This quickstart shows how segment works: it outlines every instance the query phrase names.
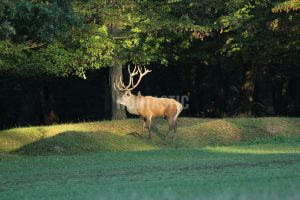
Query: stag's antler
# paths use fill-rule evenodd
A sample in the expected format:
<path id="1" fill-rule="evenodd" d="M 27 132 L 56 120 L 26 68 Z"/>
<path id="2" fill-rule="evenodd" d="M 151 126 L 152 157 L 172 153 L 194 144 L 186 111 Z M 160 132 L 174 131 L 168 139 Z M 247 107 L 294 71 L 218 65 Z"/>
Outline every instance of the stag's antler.
<path id="1" fill-rule="evenodd" d="M 121 75 L 119 81 L 114 82 L 114 87 L 116 90 L 116 86 L 120 91 L 126 91 L 124 90 L 130 91 L 137 87 L 139 84 L 143 76 L 144 76 L 148 73 L 152 71 L 153 70 L 148 70 L 145 66 L 143 71 L 140 66 L 135 65 L 135 66 L 133 70 L 134 71 L 130 71 L 130 67 L 128 65 L 128 72 L 130 77 L 129 78 L 129 82 L 127 86 L 126 87 L 123 81 Z M 139 74 L 139 78 L 136 84 L 133 83 L 133 77 Z"/>

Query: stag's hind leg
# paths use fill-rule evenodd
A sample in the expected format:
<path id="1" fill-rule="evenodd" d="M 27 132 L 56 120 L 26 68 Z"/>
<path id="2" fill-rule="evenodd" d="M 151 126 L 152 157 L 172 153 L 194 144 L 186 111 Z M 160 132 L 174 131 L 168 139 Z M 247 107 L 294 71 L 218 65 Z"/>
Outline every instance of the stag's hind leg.
<path id="1" fill-rule="evenodd" d="M 150 116 L 151 117 L 146 117 L 145 120 L 145 122 L 147 126 L 149 133 L 148 139 L 150 140 L 152 136 L 151 135 L 151 121 L 152 117 Z"/>
<path id="2" fill-rule="evenodd" d="M 174 125 L 175 123 L 174 127 L 174 131 L 176 134 L 177 130 L 177 121 L 174 121 Z"/>
<path id="3" fill-rule="evenodd" d="M 174 125 L 173 130 L 173 140 L 177 139 L 176 138 L 177 133 L 176 135 L 177 129 L 177 123 L 174 119 L 174 121 L 173 125 L 174 123 L 173 127 Z"/>
<path id="4" fill-rule="evenodd" d="M 142 117 L 141 116 L 142 122 L 142 137 L 144 137 L 144 132 L 146 123 L 146 119 Z"/>
<path id="5" fill-rule="evenodd" d="M 172 119 L 174 118 L 169 118 L 171 117 L 167 118 L 168 123 L 169 127 L 169 131 L 166 137 L 165 138 L 166 141 L 169 137 L 173 129 L 173 138 L 174 136 L 174 132 L 176 132 L 175 128 L 176 129 L 175 125 L 176 127 L 176 122 Z"/>

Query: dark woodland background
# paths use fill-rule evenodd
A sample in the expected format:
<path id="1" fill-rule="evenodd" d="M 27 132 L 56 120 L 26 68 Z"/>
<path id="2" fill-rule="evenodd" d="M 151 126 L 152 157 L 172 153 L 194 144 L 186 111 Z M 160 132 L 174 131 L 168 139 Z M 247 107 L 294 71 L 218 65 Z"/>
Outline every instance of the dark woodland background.
<path id="1" fill-rule="evenodd" d="M 145 77 L 140 85 L 133 93 L 141 91 L 142 95 L 160 96 L 167 95 L 189 96 L 188 109 L 184 110 L 181 116 L 204 117 L 263 116 L 300 116 L 300 95 L 299 91 L 300 75 L 299 66 L 268 66 L 260 68 L 255 73 L 255 87 L 253 93 L 253 102 L 249 102 L 250 95 L 245 87 L 247 80 L 245 68 L 232 61 L 227 60 L 213 66 L 197 64 L 197 60 L 193 63 L 180 63 L 168 67 L 156 65 L 150 66 L 152 72 Z M 46 77 L 30 78 L 2 75 L 0 77 L 0 124 L 1 128 L 29 125 L 33 125 L 110 119 L 111 114 L 108 67 L 97 71 L 89 72 L 86 80 L 76 77 L 48 79 Z M 127 71 L 123 69 L 123 75 L 127 76 Z M 245 62 L 246 69 L 252 69 Z"/>
<path id="2" fill-rule="evenodd" d="M 141 65 L 146 66 L 153 71 L 145 77 L 133 93 L 140 91 L 142 95 L 189 97 L 189 107 L 182 112 L 180 116 L 213 118 L 226 117 L 300 116 L 300 95 L 299 91 L 300 75 L 299 61 L 300 49 L 300 1 L 288 0 L 201 0 L 180 0 L 176 1 L 148 0 L 137 1 L 127 0 L 0 0 L 0 129 L 19 126 L 38 125 L 85 121 L 120 119 L 126 118 L 124 110 L 116 110 L 116 103 L 111 99 L 120 93 L 111 87 L 110 83 L 122 76 L 122 66 L 125 83 L 128 76 L 126 66 Z"/>

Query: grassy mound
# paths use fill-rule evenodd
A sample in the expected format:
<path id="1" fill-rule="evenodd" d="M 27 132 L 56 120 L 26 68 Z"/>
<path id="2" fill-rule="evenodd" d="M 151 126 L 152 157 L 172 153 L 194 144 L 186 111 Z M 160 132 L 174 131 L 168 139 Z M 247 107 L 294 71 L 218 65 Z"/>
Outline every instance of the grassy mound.
<path id="1" fill-rule="evenodd" d="M 151 141 L 140 137 L 137 133 L 141 132 L 141 121 L 137 119 L 71 124 L 66 124 L 50 126 L 44 126 L 21 128 L 17 128 L 0 131 L 0 154 L 7 154 L 41 155 L 62 154 L 73 154 L 93 152 L 120 151 L 131 151 L 154 150 L 168 148 L 191 148 L 214 147 L 218 146 L 219 151 L 239 151 L 239 147 L 225 147 L 235 145 L 250 145 L 247 151 L 251 151 L 251 144 L 259 144 L 254 147 L 265 149 L 265 152 L 274 152 L 278 151 L 272 147 L 272 144 L 281 144 L 282 147 L 280 151 L 285 151 L 289 152 L 300 151 L 299 143 L 300 141 L 300 120 L 296 118 L 251 118 L 217 119 L 181 118 L 178 121 L 178 126 L 177 139 L 174 141 L 163 139 L 168 132 L 167 122 L 162 119 L 155 119 L 152 125 L 152 129 L 154 137 Z"/>

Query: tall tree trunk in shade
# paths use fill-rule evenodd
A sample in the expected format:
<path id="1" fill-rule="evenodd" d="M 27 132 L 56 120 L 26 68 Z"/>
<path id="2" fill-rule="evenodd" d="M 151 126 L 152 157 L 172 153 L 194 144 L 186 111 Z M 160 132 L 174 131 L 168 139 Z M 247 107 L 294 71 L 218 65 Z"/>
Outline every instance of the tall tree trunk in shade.
<path id="1" fill-rule="evenodd" d="M 241 102 L 241 107 L 240 114 L 245 116 L 249 116 L 252 115 L 252 108 L 254 100 L 255 78 L 256 80 L 256 68 L 257 66 L 256 61 L 252 61 L 248 64 L 245 64 L 244 71 L 244 79 L 242 87 Z"/>
<path id="2" fill-rule="evenodd" d="M 121 95 L 119 91 L 114 89 L 113 83 L 118 80 L 119 80 L 120 76 L 122 77 L 122 66 L 118 63 L 117 63 L 112 67 L 110 67 L 110 83 L 111 101 L 111 117 L 113 120 L 120 119 L 125 119 L 126 117 L 125 109 L 123 107 L 116 103 L 116 99 Z"/>
<path id="3" fill-rule="evenodd" d="M 214 88 L 214 95 L 216 110 L 216 114 L 218 117 L 222 117 L 224 115 L 225 109 L 225 101 L 223 83 L 223 78 L 221 66 L 219 61 L 218 58 L 214 57 L 212 59 L 213 76 Z"/>
<path id="4" fill-rule="evenodd" d="M 272 115 L 274 114 L 273 100 L 272 83 L 272 79 L 271 77 L 269 68 L 267 64 L 262 64 L 257 67 L 255 86 L 255 109 L 257 108 L 258 109 L 255 114 L 259 116 Z"/>
<path id="5" fill-rule="evenodd" d="M 31 97 L 30 94 L 26 93 L 22 95 L 22 98 L 20 103 L 21 105 L 21 109 L 19 113 L 20 113 L 19 117 L 19 121 L 18 124 L 21 125 L 27 125 L 32 124 L 33 119 L 32 118 L 32 98 L 29 97 Z"/>
<path id="6" fill-rule="evenodd" d="M 104 92 L 104 111 L 105 115 L 104 113 L 106 119 L 110 119 L 111 117 L 111 100 L 112 102 L 111 98 L 110 89 L 110 84 L 109 80 L 110 80 L 109 76 L 110 70 L 104 69 L 107 70 L 104 76 L 105 81 Z"/>
<path id="7" fill-rule="evenodd" d="M 194 64 L 186 68 L 187 80 L 187 85 L 190 98 L 190 101 L 189 110 L 192 115 L 193 116 L 198 117 L 202 114 L 199 111 L 200 102 L 198 93 L 199 88 L 197 84 L 198 75 L 197 72 L 197 66 L 198 65 Z"/>
<path id="8" fill-rule="evenodd" d="M 45 125 L 49 125 L 53 124 L 59 120 L 57 113 L 56 115 L 55 106 L 55 101 L 54 96 L 50 87 L 50 86 L 47 85 L 43 87 L 40 93 L 41 100 L 41 104 L 43 116 L 44 122 Z"/>
<path id="9" fill-rule="evenodd" d="M 120 59 L 118 56 L 115 56 L 113 66 L 111 66 L 109 71 L 110 83 L 111 103 L 111 118 L 114 120 L 121 119 L 125 119 L 126 117 L 125 109 L 121 106 L 116 103 L 116 100 L 119 95 L 120 97 L 120 93 L 119 91 L 114 89 L 113 85 L 116 80 L 119 80 L 120 77 L 122 77 L 122 65 L 120 62 L 121 57 Z M 112 36 L 116 35 L 117 29 L 115 25 L 116 24 L 111 23 L 110 26 L 109 30 L 109 34 Z M 110 6 L 115 4 L 116 2 L 116 0 L 107 0 L 107 4 L 110 5 Z"/>

